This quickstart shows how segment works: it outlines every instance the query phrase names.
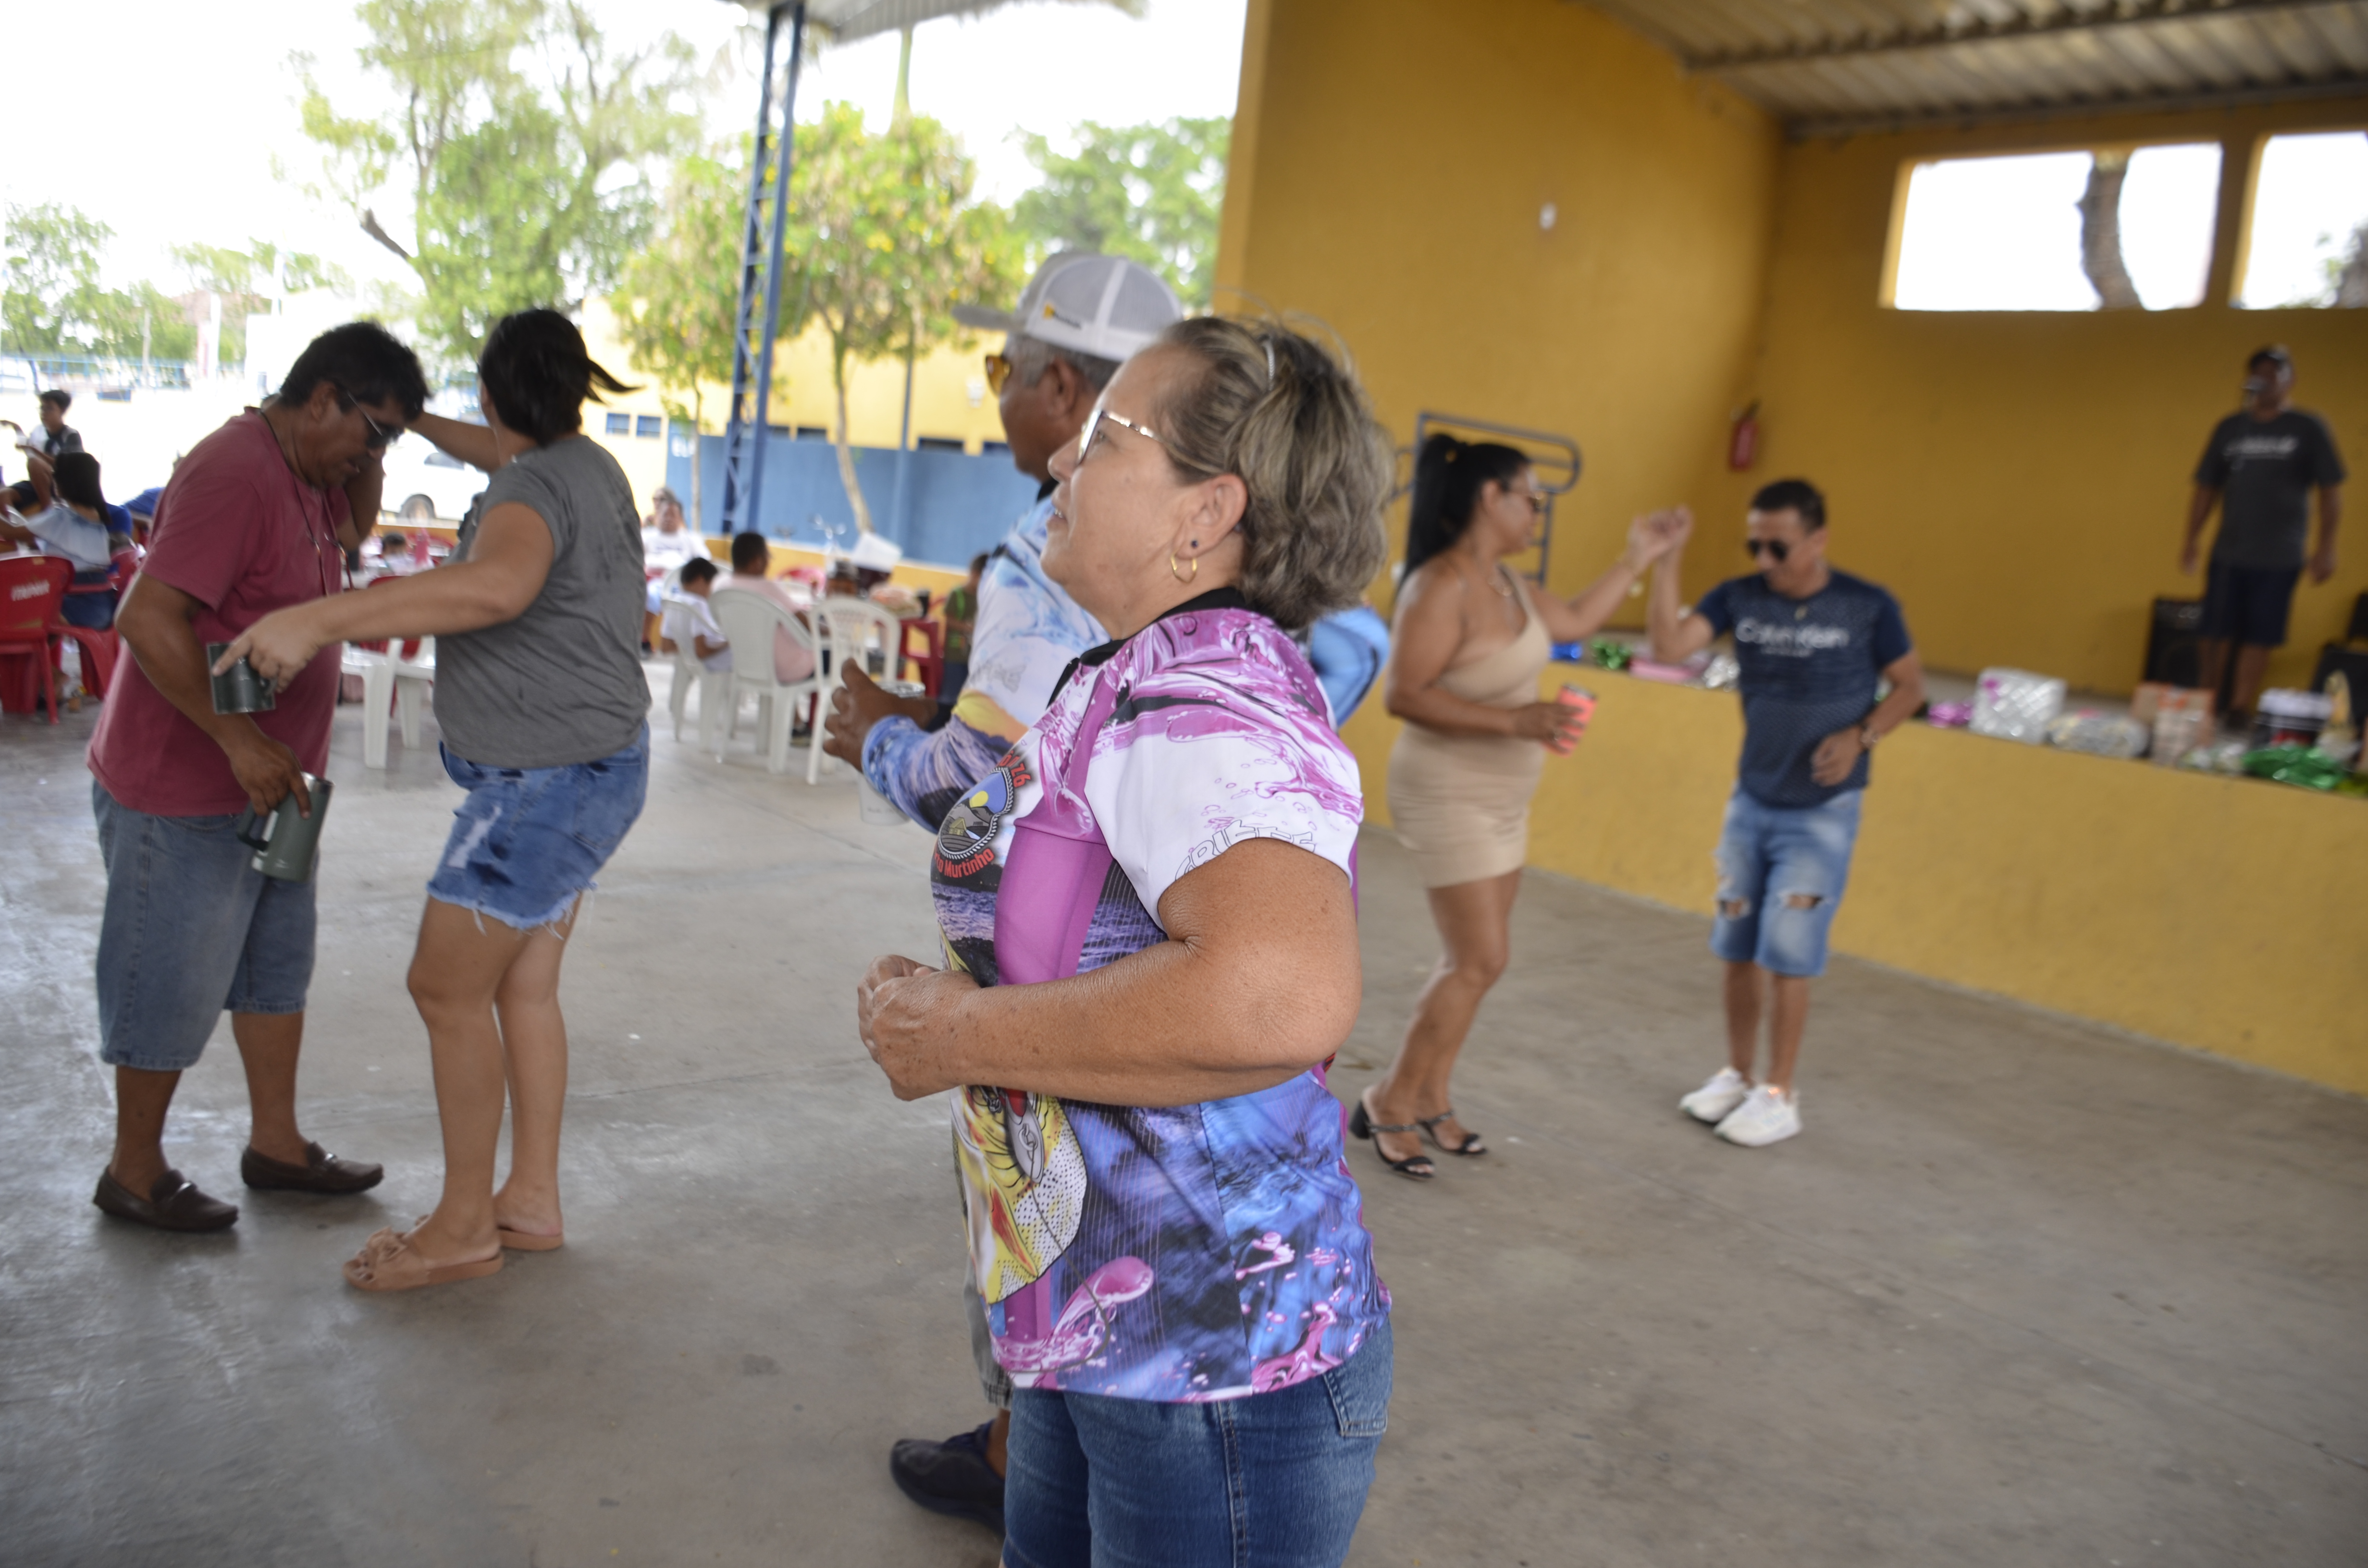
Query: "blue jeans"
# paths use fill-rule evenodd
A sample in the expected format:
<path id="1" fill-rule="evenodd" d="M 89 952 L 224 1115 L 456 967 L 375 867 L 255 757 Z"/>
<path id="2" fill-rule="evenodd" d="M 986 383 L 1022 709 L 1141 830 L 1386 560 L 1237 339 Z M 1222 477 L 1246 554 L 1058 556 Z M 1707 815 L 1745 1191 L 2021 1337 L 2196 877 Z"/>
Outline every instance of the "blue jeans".
<path id="1" fill-rule="evenodd" d="M 156 1073 L 184 1071 L 196 1064 L 222 1012 L 282 1015 L 303 1012 L 314 960 L 316 920 L 315 881 L 289 884 L 252 869 L 253 849 L 237 839 L 235 815 L 165 816 L 142 812 L 122 805 L 94 779 L 93 804 L 108 881 L 97 959 L 97 987 L 103 1062 Z"/>
<path id="2" fill-rule="evenodd" d="M 1829 929 L 1846 885 L 1859 825 L 1862 790 L 1850 790 L 1819 806 L 1788 809 L 1767 806 L 1738 787 L 1731 797 L 1715 858 L 1718 869 L 1717 910 L 1710 942 L 1713 954 L 1730 962 L 1754 962 L 1775 974 L 1813 979 L 1825 971 Z"/>
<path id="3" fill-rule="evenodd" d="M 529 932 L 564 921 L 621 841 L 645 804 L 650 733 L 646 722 L 632 745 L 589 763 L 527 769 L 484 767 L 442 749 L 447 775 L 470 793 L 456 811 L 454 826 L 427 889 L 429 896 Z"/>
<path id="4" fill-rule="evenodd" d="M 1276 1392 L 1211 1403 L 1167 1403 L 1027 1389 L 1013 1398 L 1006 1493 L 1006 1568 L 1333 1568 L 1344 1560 L 1372 1483 L 1392 1386 L 1392 1340 L 1385 1320 L 1342 1366 Z"/>

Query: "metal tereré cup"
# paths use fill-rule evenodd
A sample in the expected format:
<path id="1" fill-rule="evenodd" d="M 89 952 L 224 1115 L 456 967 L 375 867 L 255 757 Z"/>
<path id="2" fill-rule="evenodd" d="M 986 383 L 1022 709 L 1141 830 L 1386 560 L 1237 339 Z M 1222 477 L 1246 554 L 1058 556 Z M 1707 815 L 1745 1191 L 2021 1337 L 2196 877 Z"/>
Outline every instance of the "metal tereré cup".
<path id="1" fill-rule="evenodd" d="M 276 691 L 272 684 L 258 675 L 245 656 L 224 672 L 210 674 L 212 707 L 220 714 L 250 713 L 272 710 L 276 708 Z M 206 656 L 210 673 L 232 644 L 224 642 L 206 644 Z"/>
<path id="2" fill-rule="evenodd" d="M 256 851 L 251 861 L 253 869 L 268 877 L 289 882 L 308 881 L 317 863 L 319 841 L 333 788 L 329 780 L 307 774 L 302 775 L 312 805 L 309 817 L 301 812 L 292 790 L 267 818 L 259 818 L 251 807 L 243 812 L 234 830 L 238 840 Z"/>

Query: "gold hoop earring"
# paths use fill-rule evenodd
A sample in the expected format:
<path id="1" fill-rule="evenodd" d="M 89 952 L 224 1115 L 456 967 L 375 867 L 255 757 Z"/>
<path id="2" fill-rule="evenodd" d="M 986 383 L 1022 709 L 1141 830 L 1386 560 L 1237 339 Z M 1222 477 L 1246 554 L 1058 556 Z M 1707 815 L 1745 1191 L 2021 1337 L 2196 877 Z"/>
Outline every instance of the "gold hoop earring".
<path id="1" fill-rule="evenodd" d="M 1178 572 L 1178 556 L 1171 551 L 1170 560 L 1171 576 L 1180 583 L 1189 585 L 1197 580 L 1198 556 L 1190 559 L 1190 570 L 1189 574 Z"/>

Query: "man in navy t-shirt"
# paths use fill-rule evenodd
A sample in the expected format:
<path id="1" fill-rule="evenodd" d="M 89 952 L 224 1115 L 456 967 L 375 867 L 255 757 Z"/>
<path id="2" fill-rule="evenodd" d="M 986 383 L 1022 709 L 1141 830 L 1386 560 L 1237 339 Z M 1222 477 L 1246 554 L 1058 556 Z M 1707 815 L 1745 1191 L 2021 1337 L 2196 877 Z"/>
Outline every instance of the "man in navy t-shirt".
<path id="1" fill-rule="evenodd" d="M 1783 480 L 1763 487 L 1750 501 L 1746 545 L 1759 571 L 1719 584 L 1689 613 L 1679 602 L 1679 562 L 1692 520 L 1680 511 L 1664 528 L 1673 543 L 1656 563 L 1648 605 L 1654 658 L 1679 663 L 1731 631 L 1739 665 L 1747 737 L 1717 854 L 1719 883 L 1711 949 L 1727 964 L 1725 990 L 1731 1063 L 1679 1104 L 1736 1143 L 1757 1147 L 1795 1135 L 1802 1128 L 1793 1080 L 1808 1009 L 1810 981 L 1824 971 L 1829 927 L 1846 883 L 1873 745 L 1918 710 L 1924 679 L 1897 602 L 1886 590 L 1828 565 L 1824 497 L 1804 480 Z M 1772 993 L 1768 1074 L 1753 1080 L 1764 989 Z M 1879 679 L 1892 689 L 1878 701 Z"/>

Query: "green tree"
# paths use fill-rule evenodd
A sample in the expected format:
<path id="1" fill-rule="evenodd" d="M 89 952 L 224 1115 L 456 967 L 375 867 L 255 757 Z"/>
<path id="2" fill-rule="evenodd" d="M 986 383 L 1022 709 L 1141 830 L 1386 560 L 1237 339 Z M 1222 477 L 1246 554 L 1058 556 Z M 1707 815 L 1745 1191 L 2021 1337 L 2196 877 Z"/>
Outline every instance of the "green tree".
<path id="1" fill-rule="evenodd" d="M 1129 257 L 1162 274 L 1190 311 L 1209 308 L 1230 132 L 1226 119 L 1175 119 L 1161 124 L 1110 127 L 1087 120 L 1076 128 L 1076 153 L 1063 153 L 1044 135 L 1024 134 L 1024 153 L 1042 176 L 1042 183 L 1021 195 L 1012 209 L 1015 225 L 1041 250 L 1082 250 Z"/>
<path id="2" fill-rule="evenodd" d="M 833 437 L 840 472 L 860 530 L 871 532 L 871 516 L 858 479 L 848 438 L 846 379 L 851 363 L 924 352 L 961 334 L 951 310 L 966 300 L 1008 297 L 1024 272 L 1024 247 L 1000 207 L 971 201 L 976 169 L 952 135 L 933 118 L 909 116 L 881 135 L 867 132 L 859 108 L 833 101 L 816 122 L 796 127 L 789 245 L 779 331 L 789 337 L 819 324 L 830 341 L 835 409 Z"/>
<path id="3" fill-rule="evenodd" d="M 0 251 L 5 251 L 4 288 L 0 288 L 0 315 L 5 315 L 6 345 L 22 352 L 83 354 L 98 352 L 108 330 L 108 302 L 99 282 L 99 256 L 113 230 L 74 209 L 52 203 L 28 207 L 12 204 L 7 208 L 5 237 L 0 235 Z"/>
<path id="4" fill-rule="evenodd" d="M 715 155 L 694 155 L 679 160 L 664 202 L 658 236 L 629 263 L 611 304 L 636 371 L 655 381 L 668 415 L 689 419 L 695 433 L 703 429 L 703 388 L 709 382 L 727 382 L 732 375 L 747 174 Z M 695 525 L 701 517 L 700 468 L 694 450 L 689 514 Z"/>
<path id="5" fill-rule="evenodd" d="M 586 296 L 607 291 L 649 234 L 656 202 L 650 166 L 694 142 L 697 121 L 689 101 L 696 85 L 689 47 L 669 33 L 648 50 L 613 51 L 583 0 L 364 0 L 356 12 L 370 34 L 360 61 L 393 88 L 393 105 L 376 118 L 340 116 L 301 61 L 303 131 L 322 149 L 327 192 L 351 206 L 366 228 L 410 263 L 422 283 L 417 320 L 431 346 L 451 360 L 472 359 L 493 319 L 513 309 L 545 304 L 573 311 Z M 372 205 L 401 181 L 410 188 L 413 243 L 408 251 L 384 233 Z"/>

